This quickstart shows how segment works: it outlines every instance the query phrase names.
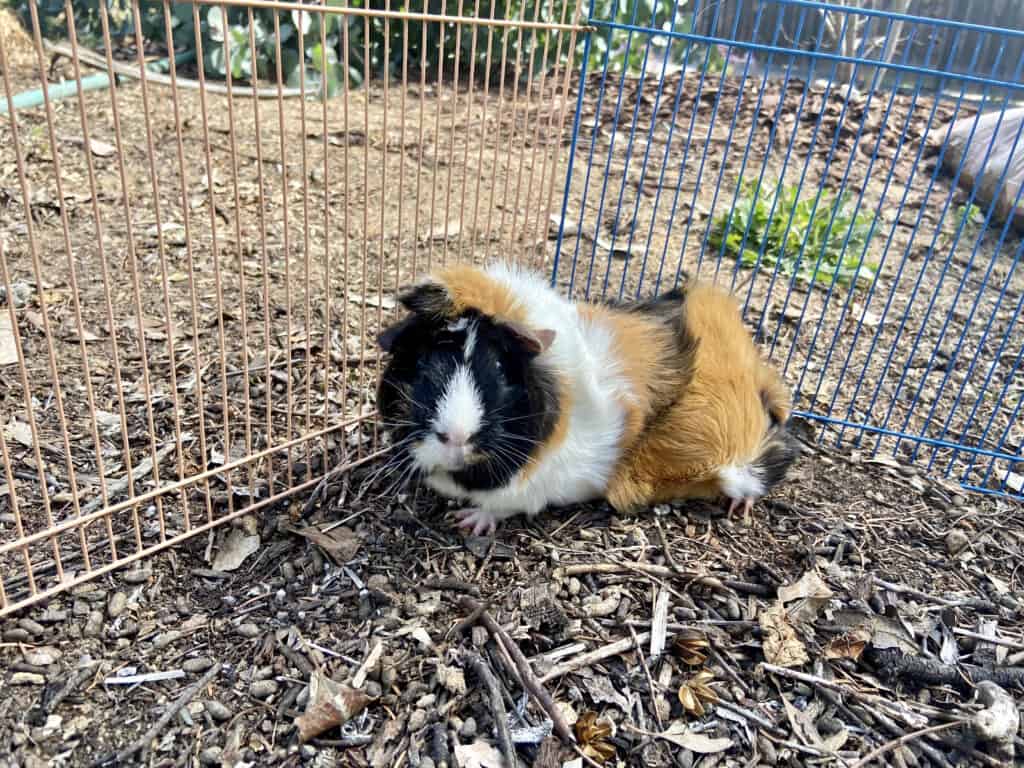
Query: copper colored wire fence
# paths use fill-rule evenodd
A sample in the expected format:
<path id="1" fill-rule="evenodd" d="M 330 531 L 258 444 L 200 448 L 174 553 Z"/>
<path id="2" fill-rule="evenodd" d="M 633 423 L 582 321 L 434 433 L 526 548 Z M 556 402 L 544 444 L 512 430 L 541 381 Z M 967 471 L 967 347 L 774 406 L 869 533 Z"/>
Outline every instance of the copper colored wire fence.
<path id="1" fill-rule="evenodd" d="M 162 3 L 166 38 L 204 57 L 199 15 L 209 5 L 247 9 L 251 49 L 255 49 L 253 9 L 274 10 L 273 77 L 234 82 L 229 65 L 223 88 L 206 82 L 202 66 L 189 84 L 171 56 L 166 78 L 149 71 L 138 2 L 133 4 L 134 38 L 114 44 L 106 3 L 97 4 L 103 31 L 100 55 L 79 43 L 67 0 L 66 77 L 77 82 L 77 99 L 53 102 L 46 90 L 50 60 L 35 3 L 30 3 L 32 63 L 11 67 L 9 44 L 0 35 L 0 66 L 8 105 L 17 89 L 44 86 L 42 107 L 0 116 L 0 166 L 14 166 L 18 187 L 4 205 L 0 241 L 0 341 L 10 340 L 0 372 L 0 498 L 9 510 L 0 529 L 0 616 L 247 515 L 313 488 L 329 470 L 370 462 L 387 448 L 374 418 L 373 390 L 382 357 L 374 339 L 395 310 L 394 291 L 427 266 L 512 253 L 541 267 L 564 180 L 573 102 L 569 89 L 581 10 L 566 4 L 560 18 L 545 21 L 528 2 L 519 18 L 498 17 L 494 0 L 448 0 L 441 13 L 311 6 L 289 3 L 196 2 L 192 7 L 195 40 L 175 38 L 171 4 Z M 401 28 L 402 64 L 388 75 L 370 68 L 367 49 L 358 86 L 345 78 L 336 97 L 323 100 L 303 72 L 299 83 L 285 83 L 281 64 L 289 45 L 306 50 L 302 24 L 295 40 L 281 42 L 282 15 L 297 11 L 350 18 L 341 28 L 343 61 L 350 61 L 349 26 L 383 20 L 387 47 L 392 27 Z M 427 69 L 426 42 L 433 32 L 458 37 L 454 63 L 439 55 L 435 72 Z M 110 90 L 85 91 L 81 80 L 98 67 L 111 78 L 131 73 Z M 468 76 L 458 60 L 470 31 Z M 422 42 L 422 60 L 409 61 L 409 42 Z M 535 67 L 534 55 L 556 63 Z M 223 55 L 231 60 L 230 34 Z"/>

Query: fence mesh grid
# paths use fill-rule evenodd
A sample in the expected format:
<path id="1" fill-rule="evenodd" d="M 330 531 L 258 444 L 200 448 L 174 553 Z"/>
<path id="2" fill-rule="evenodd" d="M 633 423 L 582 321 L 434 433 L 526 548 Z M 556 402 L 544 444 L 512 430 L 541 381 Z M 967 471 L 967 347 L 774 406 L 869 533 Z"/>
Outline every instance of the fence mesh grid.
<path id="1" fill-rule="evenodd" d="M 744 0 L 731 3 L 523 4 L 452 0 L 413 11 L 274 3 L 161 3 L 155 17 L 173 47 L 210 59 L 210 12 L 241 21 L 214 44 L 226 65 L 224 83 L 184 75 L 174 54 L 158 73 L 141 34 L 144 8 L 135 1 L 128 39 L 116 36 L 104 2 L 97 6 L 103 35 L 89 47 L 76 38 L 72 2 L 65 0 L 65 44 L 50 43 L 34 2 L 25 46 L 0 35 L 5 100 L 64 76 L 75 98 L 58 99 L 44 87 L 41 107 L 0 113 L 0 417 L 0 615 L 229 522 L 246 526 L 249 514 L 313 488 L 328 471 L 375 460 L 388 446 L 374 419 L 373 390 L 381 359 L 374 338 L 395 311 L 395 290 L 434 265 L 455 260 L 516 259 L 548 272 L 571 296 L 613 298 L 658 293 L 687 276 L 721 280 L 740 295 L 752 328 L 796 390 L 799 411 L 816 425 L 818 439 L 850 442 L 866 453 L 893 453 L 976 490 L 1020 496 L 1015 463 L 1021 461 L 1020 234 L 944 158 L 944 137 L 955 120 L 1012 109 L 1020 99 L 1024 33 L 804 0 Z M 353 64 L 323 100 L 327 72 L 334 57 Z M 310 46 L 320 43 L 299 77 L 287 77 L 289 59 Z M 266 63 L 232 71 L 261 45 Z M 117 87 L 92 89 L 95 71 Z M 370 41 L 383 41 L 382 67 Z"/>

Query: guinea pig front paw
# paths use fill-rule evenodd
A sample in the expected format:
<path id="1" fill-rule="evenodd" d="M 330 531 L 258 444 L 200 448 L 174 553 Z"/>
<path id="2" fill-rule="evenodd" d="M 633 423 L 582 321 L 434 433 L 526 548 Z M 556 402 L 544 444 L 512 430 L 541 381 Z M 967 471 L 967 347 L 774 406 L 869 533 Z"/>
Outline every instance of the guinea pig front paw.
<path id="1" fill-rule="evenodd" d="M 472 535 L 479 536 L 485 534 L 492 535 L 495 531 L 500 518 L 493 513 L 480 508 L 468 508 L 459 510 L 455 513 L 458 520 L 459 527 L 468 529 L 472 529 Z"/>

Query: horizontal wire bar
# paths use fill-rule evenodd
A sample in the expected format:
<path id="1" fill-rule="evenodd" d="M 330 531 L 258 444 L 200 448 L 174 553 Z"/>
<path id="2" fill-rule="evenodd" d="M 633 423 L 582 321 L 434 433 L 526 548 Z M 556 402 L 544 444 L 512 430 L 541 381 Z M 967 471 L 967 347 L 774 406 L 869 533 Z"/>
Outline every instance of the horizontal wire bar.
<path id="1" fill-rule="evenodd" d="M 298 11 L 307 13 L 375 18 L 402 21 L 415 21 L 474 26 L 487 26 L 559 31 L 594 31 L 589 26 L 549 22 L 439 14 L 347 7 L 312 5 L 289 2 L 273 2 L 269 0 L 184 0 L 195 5 L 223 6 L 258 9 L 273 11 Z"/>
<path id="2" fill-rule="evenodd" d="M 770 45 L 719 37 L 651 28 L 638 25 L 590 18 L 590 23 L 596 27 L 622 31 L 653 37 L 662 37 L 706 44 L 712 44 L 797 57 L 803 57 L 833 62 L 885 68 L 892 70 L 926 75 L 945 80 L 956 80 L 1016 91 L 1024 91 L 1024 83 L 1019 83 L 953 72 L 946 72 L 929 68 L 824 52 L 803 50 L 790 47 Z"/>
<path id="3" fill-rule="evenodd" d="M 191 487 L 207 479 L 244 467 L 248 467 L 254 462 L 273 454 L 325 436 L 351 425 L 372 419 L 375 414 L 369 414 L 349 419 L 329 427 L 322 428 L 316 431 L 273 447 L 254 452 L 245 457 L 196 474 L 114 504 L 104 509 L 59 523 L 46 529 L 26 536 L 16 541 L 0 545 L 0 555 L 38 541 L 52 538 L 67 531 L 85 526 L 95 521 L 158 498 L 173 492 Z"/>
<path id="4" fill-rule="evenodd" d="M 58 594 L 65 592 L 73 587 L 93 580 L 99 576 L 155 554 L 222 525 L 234 519 L 244 516 L 281 501 L 316 485 L 332 470 L 328 469 L 324 473 L 272 496 L 231 512 L 159 542 L 149 547 L 135 551 L 113 562 L 85 571 L 74 577 L 65 579 L 57 585 L 35 593 L 26 598 L 12 602 L 0 608 L 0 617 L 4 616 Z M 383 449 L 352 463 L 348 468 L 351 469 L 385 455 L 391 449 Z"/>
<path id="5" fill-rule="evenodd" d="M 935 446 L 1011 462 L 1017 462 L 1024 461 L 1024 455 L 1014 455 L 926 437 L 921 435 L 904 433 L 897 431 L 815 413 L 799 410 L 794 410 L 793 415 L 803 418 L 895 438 L 918 443 L 924 443 Z"/>

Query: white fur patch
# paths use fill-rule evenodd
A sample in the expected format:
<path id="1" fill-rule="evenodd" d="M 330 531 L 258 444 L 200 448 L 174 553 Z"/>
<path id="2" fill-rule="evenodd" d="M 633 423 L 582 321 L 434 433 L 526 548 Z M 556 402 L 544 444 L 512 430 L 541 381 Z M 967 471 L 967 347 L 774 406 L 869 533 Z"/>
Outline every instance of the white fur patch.
<path id="1" fill-rule="evenodd" d="M 464 361 L 469 362 L 474 352 L 477 341 L 477 322 L 469 323 L 466 329 L 466 339 L 464 344 L 463 355 Z"/>
<path id="2" fill-rule="evenodd" d="M 719 470 L 719 480 L 722 486 L 723 493 L 731 499 L 758 498 L 765 493 L 764 484 L 756 470 L 751 465 L 741 466 L 730 465 Z"/>
<path id="3" fill-rule="evenodd" d="M 469 439 L 480 429 L 483 418 L 483 406 L 479 390 L 470 370 L 466 366 L 458 365 L 440 401 L 433 423 L 436 430 L 453 437 L 460 437 L 464 441 Z"/>

